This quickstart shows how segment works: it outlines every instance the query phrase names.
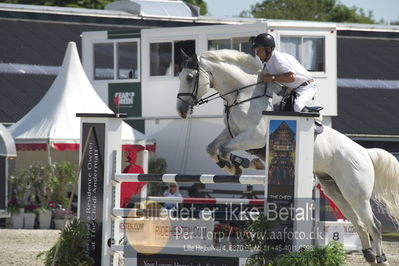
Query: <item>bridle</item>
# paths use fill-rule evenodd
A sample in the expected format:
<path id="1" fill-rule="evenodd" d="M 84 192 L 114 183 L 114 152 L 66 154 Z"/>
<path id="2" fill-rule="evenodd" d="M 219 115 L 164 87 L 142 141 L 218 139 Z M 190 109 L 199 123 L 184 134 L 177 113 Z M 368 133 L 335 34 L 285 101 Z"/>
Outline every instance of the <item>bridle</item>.
<path id="1" fill-rule="evenodd" d="M 186 104 L 193 107 L 194 105 L 195 107 L 198 103 L 197 97 L 198 93 L 199 83 L 199 77 L 200 73 L 199 71 L 199 67 L 197 67 L 196 70 L 197 70 L 197 74 L 195 78 L 193 90 L 192 92 L 184 93 L 179 93 L 177 94 L 177 98 Z M 192 98 L 193 99 L 192 103 L 190 103 L 183 99 L 182 96 L 188 96 Z"/>
<path id="2" fill-rule="evenodd" d="M 193 91 L 186 93 L 178 93 L 177 98 L 186 104 L 193 107 L 194 106 L 201 105 L 217 99 L 222 98 L 226 102 L 225 96 L 236 93 L 237 95 L 236 100 L 230 105 L 225 105 L 226 108 L 230 108 L 237 105 L 262 97 L 271 97 L 266 94 L 266 85 L 265 88 L 265 93 L 261 95 L 255 96 L 241 101 L 237 101 L 238 97 L 240 91 L 259 84 L 264 82 L 261 81 L 241 87 L 224 94 L 219 94 L 219 92 L 214 93 L 204 98 L 197 100 L 198 93 L 200 72 L 202 71 L 208 74 L 210 84 L 210 88 L 213 88 L 213 76 L 212 72 L 200 69 L 198 63 L 197 66 L 194 68 L 197 72 L 194 83 Z M 194 100 L 190 103 L 183 99 L 182 96 L 189 96 Z"/>

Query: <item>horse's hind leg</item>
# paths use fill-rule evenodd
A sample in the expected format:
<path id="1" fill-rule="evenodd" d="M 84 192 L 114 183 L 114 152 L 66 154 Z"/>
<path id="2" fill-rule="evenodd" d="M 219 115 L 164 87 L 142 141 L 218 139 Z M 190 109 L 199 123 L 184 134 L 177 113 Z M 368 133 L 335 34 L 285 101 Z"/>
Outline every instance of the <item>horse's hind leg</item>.
<path id="1" fill-rule="evenodd" d="M 373 245 L 377 253 L 377 258 L 376 258 L 378 265 L 389 265 L 386 259 L 385 255 L 382 251 L 382 235 L 380 230 L 374 219 L 374 215 L 373 214 L 371 205 L 369 200 L 359 200 L 351 203 L 357 213 L 361 217 L 367 228 L 367 229 L 373 240 Z"/>
<path id="2" fill-rule="evenodd" d="M 361 221 L 364 225 L 372 239 L 372 246 L 376 253 L 376 260 L 379 265 L 389 265 L 385 257 L 382 252 L 382 235 L 377 225 L 374 220 L 374 217 L 370 202 L 374 185 L 374 168 L 368 153 L 363 149 L 357 149 L 355 145 L 349 154 L 348 150 L 341 153 L 337 153 L 334 158 L 335 167 L 331 170 L 332 176 L 340 189 L 343 196 L 350 205 Z"/>
<path id="3" fill-rule="evenodd" d="M 360 220 L 358 216 L 354 211 L 346 199 L 345 199 L 336 183 L 329 176 L 325 175 L 318 175 L 318 178 L 322 187 L 323 191 L 338 207 L 345 216 L 345 217 L 349 219 L 354 227 L 359 236 L 362 246 L 363 250 L 363 254 L 366 260 L 370 263 L 374 263 L 376 258 L 376 253 L 372 250 L 369 235 L 364 224 Z"/>

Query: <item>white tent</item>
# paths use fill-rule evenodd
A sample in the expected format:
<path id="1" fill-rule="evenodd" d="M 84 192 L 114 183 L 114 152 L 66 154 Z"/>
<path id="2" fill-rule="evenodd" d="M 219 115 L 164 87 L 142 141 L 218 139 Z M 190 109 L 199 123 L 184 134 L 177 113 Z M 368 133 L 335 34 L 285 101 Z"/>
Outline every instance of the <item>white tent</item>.
<path id="1" fill-rule="evenodd" d="M 60 72 L 50 88 L 40 102 L 21 119 L 9 129 L 17 145 L 17 150 L 50 150 L 50 147 L 56 150 L 78 150 L 80 135 L 80 119 L 76 117 L 76 113 L 114 113 L 102 100 L 93 88 L 84 71 L 80 61 L 75 42 L 69 42 Z M 122 132 L 122 145 L 146 145 L 146 139 L 145 135 L 133 129 L 123 121 Z"/>

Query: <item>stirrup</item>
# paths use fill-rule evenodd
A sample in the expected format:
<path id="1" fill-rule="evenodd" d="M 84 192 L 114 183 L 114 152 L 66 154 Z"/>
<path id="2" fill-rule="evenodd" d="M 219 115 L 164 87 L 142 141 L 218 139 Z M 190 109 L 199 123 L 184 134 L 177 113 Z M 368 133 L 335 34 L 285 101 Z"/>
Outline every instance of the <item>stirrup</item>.
<path id="1" fill-rule="evenodd" d="M 321 106 L 305 106 L 303 110 L 303 112 L 314 112 L 318 113 L 325 108 Z"/>

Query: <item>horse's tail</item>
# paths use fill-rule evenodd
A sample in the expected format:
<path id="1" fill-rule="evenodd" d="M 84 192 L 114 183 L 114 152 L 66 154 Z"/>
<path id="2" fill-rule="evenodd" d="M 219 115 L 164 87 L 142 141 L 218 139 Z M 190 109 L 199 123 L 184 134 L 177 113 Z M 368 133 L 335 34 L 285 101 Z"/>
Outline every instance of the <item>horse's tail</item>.
<path id="1" fill-rule="evenodd" d="M 373 191 L 373 198 L 377 204 L 382 205 L 386 208 L 387 214 L 399 225 L 399 162 L 393 155 L 386 151 L 381 149 L 367 149 L 374 166 L 375 177 L 375 181 Z"/>

